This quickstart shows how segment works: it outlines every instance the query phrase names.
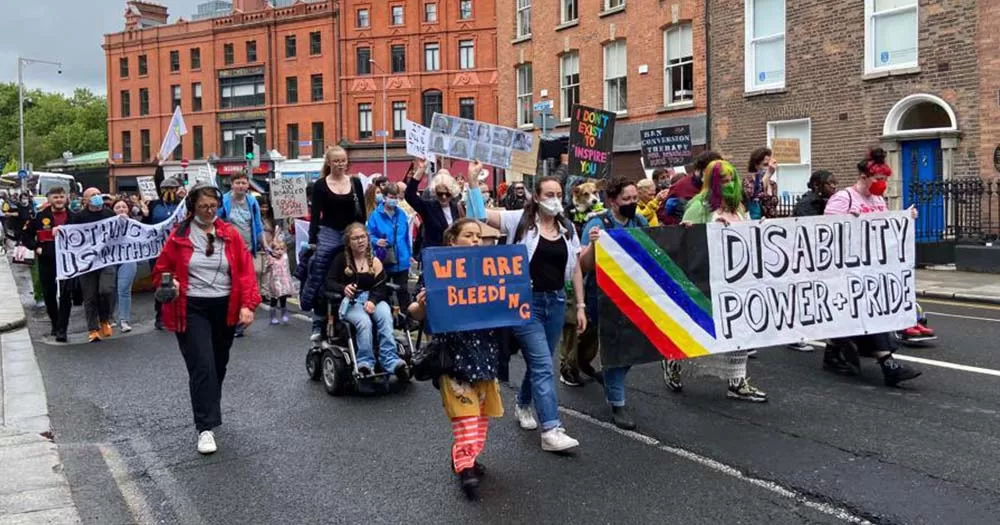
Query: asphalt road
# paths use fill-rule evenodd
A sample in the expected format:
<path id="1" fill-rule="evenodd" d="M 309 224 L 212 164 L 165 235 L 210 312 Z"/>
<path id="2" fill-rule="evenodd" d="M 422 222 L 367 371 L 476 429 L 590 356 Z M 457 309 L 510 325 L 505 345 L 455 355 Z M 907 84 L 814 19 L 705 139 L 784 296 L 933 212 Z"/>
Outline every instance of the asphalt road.
<path id="1" fill-rule="evenodd" d="M 749 366 L 754 382 L 770 394 L 771 403 L 759 405 L 726 400 L 721 381 L 689 380 L 682 395 L 665 390 L 657 365 L 638 367 L 629 375 L 628 396 L 640 425 L 637 434 L 613 429 L 598 386 L 559 390 L 565 425 L 583 444 L 574 454 L 554 455 L 539 450 L 537 434 L 520 431 L 511 415 L 494 422 L 483 460 L 489 468 L 478 503 L 464 501 L 449 470 L 450 431 L 436 389 L 422 382 L 392 396 L 332 398 L 304 375 L 307 323 L 298 319 L 285 328 L 258 324 L 235 346 L 225 387 L 219 453 L 203 458 L 195 452 L 185 369 L 173 335 L 152 331 L 150 298 L 137 298 L 137 333 L 96 344 L 48 345 L 43 338 L 48 325 L 36 310 L 30 323 L 48 392 L 53 427 L 81 515 L 87 523 L 711 523 L 998 523 L 1000 496 L 1000 371 L 1000 325 L 1000 309 L 923 303 L 942 339 L 935 347 L 906 350 L 905 355 L 989 370 L 971 371 L 920 365 L 925 375 L 903 389 L 884 388 L 876 365 L 870 361 L 862 378 L 841 378 L 820 371 L 820 353 L 804 354 L 781 348 L 763 350 Z M 519 378 L 523 368 L 515 356 L 512 377 Z M 505 389 L 508 409 L 514 393 Z"/>

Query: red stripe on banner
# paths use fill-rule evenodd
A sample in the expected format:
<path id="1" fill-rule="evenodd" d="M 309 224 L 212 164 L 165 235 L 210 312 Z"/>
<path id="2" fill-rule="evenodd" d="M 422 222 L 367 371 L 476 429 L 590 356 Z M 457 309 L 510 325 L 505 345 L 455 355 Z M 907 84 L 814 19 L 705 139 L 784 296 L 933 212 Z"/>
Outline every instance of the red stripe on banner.
<path id="1" fill-rule="evenodd" d="M 677 360 L 689 358 L 671 339 L 661 332 L 652 319 L 630 298 L 620 288 L 599 266 L 596 270 L 602 290 L 628 319 L 632 321 L 643 333 L 660 353 L 667 358 Z"/>

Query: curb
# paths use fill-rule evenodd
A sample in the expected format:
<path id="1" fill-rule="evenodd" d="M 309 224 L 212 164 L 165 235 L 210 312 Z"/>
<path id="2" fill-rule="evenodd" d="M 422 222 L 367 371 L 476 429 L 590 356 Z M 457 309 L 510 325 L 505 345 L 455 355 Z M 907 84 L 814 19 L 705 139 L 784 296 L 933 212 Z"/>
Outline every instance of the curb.
<path id="1" fill-rule="evenodd" d="M 1000 297 L 971 294 L 960 292 L 932 291 L 917 291 L 917 296 L 932 299 L 952 300 L 962 302 L 995 305 L 1000 305 Z"/>
<path id="2" fill-rule="evenodd" d="M 14 331 L 26 327 L 27 323 L 26 317 L 21 319 L 10 322 L 0 324 L 0 333 L 4 333 Z"/>

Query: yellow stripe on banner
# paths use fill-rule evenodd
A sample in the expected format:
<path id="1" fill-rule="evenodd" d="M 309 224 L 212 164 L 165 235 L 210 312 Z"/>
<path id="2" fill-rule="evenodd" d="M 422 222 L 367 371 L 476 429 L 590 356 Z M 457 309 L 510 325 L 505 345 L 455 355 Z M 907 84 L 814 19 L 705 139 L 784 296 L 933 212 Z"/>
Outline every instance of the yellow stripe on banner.
<path id="1" fill-rule="evenodd" d="M 614 258 L 599 243 L 595 246 L 597 263 L 607 276 L 611 278 L 636 304 L 654 323 L 659 331 L 666 337 L 670 339 L 689 357 L 698 357 L 712 354 L 694 339 L 686 329 L 678 323 L 654 301 L 650 297 L 622 268 Z"/>

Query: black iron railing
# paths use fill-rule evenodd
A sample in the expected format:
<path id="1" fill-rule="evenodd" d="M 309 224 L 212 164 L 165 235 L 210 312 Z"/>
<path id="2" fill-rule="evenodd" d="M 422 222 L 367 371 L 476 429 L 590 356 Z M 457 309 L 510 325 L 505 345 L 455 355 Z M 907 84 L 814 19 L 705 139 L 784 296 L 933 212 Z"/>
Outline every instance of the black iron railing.
<path id="1" fill-rule="evenodd" d="M 920 213 L 916 223 L 916 242 L 952 242 L 964 244 L 981 244 L 1000 240 L 1000 179 L 987 181 L 977 178 L 963 178 L 945 181 L 919 182 L 911 184 L 904 199 L 904 206 L 914 205 Z"/>

